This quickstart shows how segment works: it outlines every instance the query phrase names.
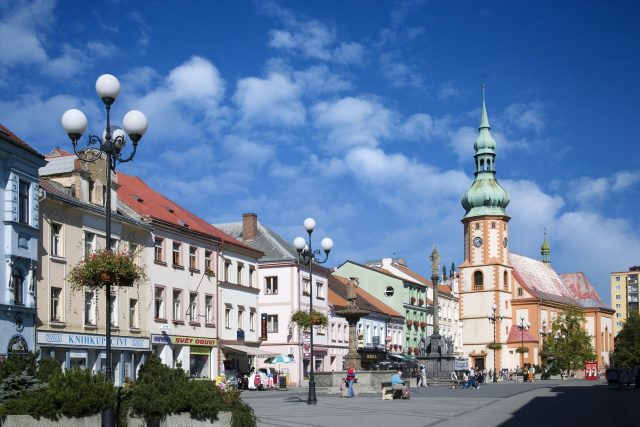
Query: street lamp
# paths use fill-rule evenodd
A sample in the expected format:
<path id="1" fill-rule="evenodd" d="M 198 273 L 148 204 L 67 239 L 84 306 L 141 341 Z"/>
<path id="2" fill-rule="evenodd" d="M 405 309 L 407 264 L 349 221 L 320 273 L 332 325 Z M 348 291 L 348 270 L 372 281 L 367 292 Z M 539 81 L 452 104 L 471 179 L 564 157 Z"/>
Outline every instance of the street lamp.
<path id="1" fill-rule="evenodd" d="M 541 348 L 545 349 L 545 340 L 546 336 L 550 335 L 552 332 L 551 330 L 547 331 L 547 323 L 545 319 L 542 324 L 541 328 L 539 329 L 539 333 L 541 337 L 541 341 L 542 343 Z M 540 359 L 541 365 L 543 361 L 542 358 L 542 351 L 541 353 L 541 361 Z"/>
<path id="2" fill-rule="evenodd" d="M 496 341 L 496 324 L 502 321 L 504 317 L 502 316 L 497 317 L 496 315 L 497 305 L 494 303 L 491 308 L 492 308 L 492 312 L 489 313 L 487 317 L 489 321 L 494 327 L 494 338 L 493 342 L 494 346 L 493 351 L 494 372 L 493 379 L 493 383 L 497 382 L 497 373 L 496 368 L 497 370 L 496 359 L 496 347 L 495 349 Z"/>
<path id="3" fill-rule="evenodd" d="M 302 265 L 308 266 L 309 272 L 309 313 L 311 314 L 313 310 L 313 291 L 312 268 L 312 263 L 322 264 L 327 261 L 329 253 L 333 246 L 333 240 L 327 237 L 321 240 L 321 246 L 324 252 L 324 259 L 320 259 L 321 254 L 320 250 L 312 250 L 311 235 L 316 226 L 316 221 L 312 218 L 307 218 L 304 222 L 304 226 L 308 234 L 307 241 L 302 237 L 295 237 L 293 244 L 298 253 L 299 261 Z M 314 336 L 313 325 L 311 325 L 310 332 L 310 362 L 308 404 L 317 404 L 314 375 Z"/>
<path id="4" fill-rule="evenodd" d="M 524 340 L 523 338 L 525 329 L 526 330 L 528 330 L 531 325 L 529 321 L 525 322 L 525 318 L 521 314 L 519 323 L 516 325 L 521 332 L 521 345 L 520 349 L 522 362 L 521 360 L 521 368 L 524 368 Z"/>
<path id="5" fill-rule="evenodd" d="M 61 122 L 62 127 L 72 141 L 74 153 L 83 162 L 95 162 L 106 155 L 106 191 L 105 216 L 106 250 L 111 252 L 111 172 L 115 172 L 116 164 L 131 161 L 135 155 L 138 143 L 148 128 L 148 121 L 143 113 L 133 109 L 124 115 L 122 122 L 125 130 L 110 126 L 110 110 L 120 91 L 120 83 L 115 76 L 108 74 L 103 74 L 96 81 L 96 91 L 106 107 L 106 127 L 101 137 L 94 135 L 89 135 L 85 148 L 78 149 L 78 142 L 87 128 L 87 119 L 84 113 L 77 109 L 69 109 L 62 115 Z M 111 350 L 111 287 L 112 283 L 108 280 L 105 284 L 106 302 L 106 343 L 105 347 L 106 357 L 105 377 L 107 381 L 113 381 Z M 102 425 L 112 427 L 115 423 L 113 408 L 106 408 L 102 414 Z M 123 156 L 122 152 L 126 144 L 125 131 L 133 143 L 132 150 L 128 156 Z"/>

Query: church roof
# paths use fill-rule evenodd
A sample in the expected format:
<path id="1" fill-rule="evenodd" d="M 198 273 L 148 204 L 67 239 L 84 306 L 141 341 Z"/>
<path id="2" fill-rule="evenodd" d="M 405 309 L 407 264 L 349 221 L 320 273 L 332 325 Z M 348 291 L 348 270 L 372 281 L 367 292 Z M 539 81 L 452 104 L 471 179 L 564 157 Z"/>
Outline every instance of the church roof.
<path id="1" fill-rule="evenodd" d="M 595 289 L 594 289 L 589 280 L 583 272 L 579 272 L 575 273 L 570 273 L 560 274 L 560 277 L 566 288 L 568 289 L 575 299 L 579 301 L 581 306 L 588 308 L 588 307 L 601 308 L 609 308 L 602 300 Z"/>
<path id="2" fill-rule="evenodd" d="M 509 257 L 510 263 L 514 270 L 514 274 L 522 286 L 531 294 L 538 299 L 573 305 L 577 304 L 572 295 L 564 285 L 557 273 L 548 265 L 540 261 L 536 260 L 513 253 L 509 253 Z"/>
<path id="3" fill-rule="evenodd" d="M 523 332 L 515 325 L 510 328 L 509 335 L 507 339 L 507 343 L 519 343 L 526 342 L 524 343 L 531 342 L 538 342 L 538 339 L 534 338 L 528 330 L 526 330 Z"/>

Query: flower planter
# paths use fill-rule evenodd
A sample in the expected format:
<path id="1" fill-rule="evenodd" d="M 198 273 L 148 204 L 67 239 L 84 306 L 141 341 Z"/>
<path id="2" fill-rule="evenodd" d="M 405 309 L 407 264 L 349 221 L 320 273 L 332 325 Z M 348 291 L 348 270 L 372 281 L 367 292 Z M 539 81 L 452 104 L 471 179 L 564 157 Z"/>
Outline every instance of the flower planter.
<path id="1" fill-rule="evenodd" d="M 426 322 L 421 322 L 420 325 L 421 328 L 424 329 L 426 328 L 427 324 Z"/>
<path id="2" fill-rule="evenodd" d="M 418 303 L 420 306 L 424 305 L 424 300 L 422 299 L 421 298 L 418 302 Z"/>

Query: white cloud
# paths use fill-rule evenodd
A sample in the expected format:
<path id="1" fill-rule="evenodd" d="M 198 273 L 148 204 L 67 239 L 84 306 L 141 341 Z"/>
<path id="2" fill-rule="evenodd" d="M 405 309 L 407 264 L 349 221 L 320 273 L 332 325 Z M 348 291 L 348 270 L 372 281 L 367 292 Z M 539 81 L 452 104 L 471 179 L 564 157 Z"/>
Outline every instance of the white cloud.
<path id="1" fill-rule="evenodd" d="M 306 109 L 300 100 L 301 88 L 287 76 L 273 71 L 264 79 L 253 77 L 241 79 L 238 83 L 233 99 L 239 110 L 245 123 L 257 123 L 271 125 L 279 125 L 294 126 L 304 124 L 306 120 Z"/>
<path id="2" fill-rule="evenodd" d="M 545 126 L 545 125 L 542 113 L 543 105 L 540 103 L 533 102 L 528 104 L 522 103 L 515 103 L 508 106 L 503 113 L 509 123 L 514 126 L 519 130 L 531 130 L 537 133 L 541 133 Z"/>
<path id="3" fill-rule="evenodd" d="M 263 141 L 252 141 L 248 139 L 233 135 L 226 137 L 224 143 L 225 148 L 231 157 L 226 162 L 230 167 L 235 168 L 238 163 L 242 164 L 247 167 L 261 166 L 271 161 L 274 155 L 275 151 L 272 147 L 268 145 Z"/>
<path id="4" fill-rule="evenodd" d="M 635 172 L 623 171 L 615 174 L 613 179 L 612 190 L 617 192 L 621 192 L 627 190 L 640 181 L 640 172 Z"/>
<path id="5" fill-rule="evenodd" d="M 349 64 L 355 64 L 359 65 L 363 63 L 365 58 L 366 53 L 366 49 L 361 44 L 354 42 L 344 42 L 334 49 L 333 54 L 333 60 L 340 63 Z"/>
<path id="6" fill-rule="evenodd" d="M 415 66 L 407 63 L 400 59 L 401 56 L 398 51 L 381 54 L 379 61 L 381 66 L 381 73 L 389 82 L 391 86 L 400 88 L 407 87 L 421 88 L 424 84 L 422 76 Z"/>
<path id="7" fill-rule="evenodd" d="M 571 181 L 569 185 L 569 191 L 568 195 L 570 199 L 579 205 L 583 209 L 599 206 L 607 198 L 610 187 L 609 181 L 605 178 L 595 178 L 584 177 Z"/>
<path id="8" fill-rule="evenodd" d="M 0 63 L 7 66 L 22 64 L 44 63 L 48 60 L 48 56 L 43 43 L 41 31 L 49 28 L 53 21 L 55 2 L 43 0 L 38 0 L 31 2 L 23 1 L 9 2 L 1 4 L 3 17 L 0 23 Z"/>
<path id="9" fill-rule="evenodd" d="M 450 117 L 438 118 L 434 118 L 428 114 L 424 113 L 418 113 L 409 117 L 402 125 L 399 130 L 399 135 L 410 140 L 422 140 L 429 141 L 436 137 L 445 136 L 449 130 L 450 124 Z"/>
<path id="10" fill-rule="evenodd" d="M 462 90 L 456 87 L 453 82 L 447 82 L 442 84 L 438 91 L 437 98 L 442 101 L 445 101 L 451 99 L 457 99 L 462 98 L 463 94 Z"/>
<path id="11" fill-rule="evenodd" d="M 365 146 L 376 147 L 381 139 L 389 136 L 394 120 L 394 113 L 373 99 L 346 97 L 334 102 L 318 102 L 312 110 L 315 127 L 326 130 L 331 147 L 335 150 L 341 150 L 353 146 Z"/>

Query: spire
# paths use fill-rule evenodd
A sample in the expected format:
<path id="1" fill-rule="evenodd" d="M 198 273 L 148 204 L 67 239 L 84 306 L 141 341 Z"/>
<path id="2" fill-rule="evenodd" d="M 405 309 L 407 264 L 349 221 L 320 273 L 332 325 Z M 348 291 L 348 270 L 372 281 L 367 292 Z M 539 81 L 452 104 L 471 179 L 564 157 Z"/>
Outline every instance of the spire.
<path id="1" fill-rule="evenodd" d="M 489 122 L 486 108 L 485 83 L 482 84 L 482 108 L 481 121 L 477 138 L 474 145 L 475 155 L 475 178 L 473 184 L 462 197 L 462 204 L 466 211 L 465 218 L 487 215 L 494 215 L 507 216 L 505 209 L 509 202 L 509 196 L 506 190 L 500 186 L 495 176 L 496 172 L 495 166 L 496 148 L 496 143 L 491 134 Z"/>
<path id="2" fill-rule="evenodd" d="M 541 250 L 542 260 L 546 265 L 550 265 L 550 257 L 551 251 L 550 246 L 547 240 L 547 230 L 545 226 L 544 233 L 544 238 L 543 242 L 541 246 Z"/>
<path id="3" fill-rule="evenodd" d="M 484 81 L 482 84 L 482 109 L 481 120 L 480 124 L 479 129 L 481 129 L 485 128 L 490 129 L 490 126 L 486 109 L 486 103 L 485 92 L 486 84 Z"/>

